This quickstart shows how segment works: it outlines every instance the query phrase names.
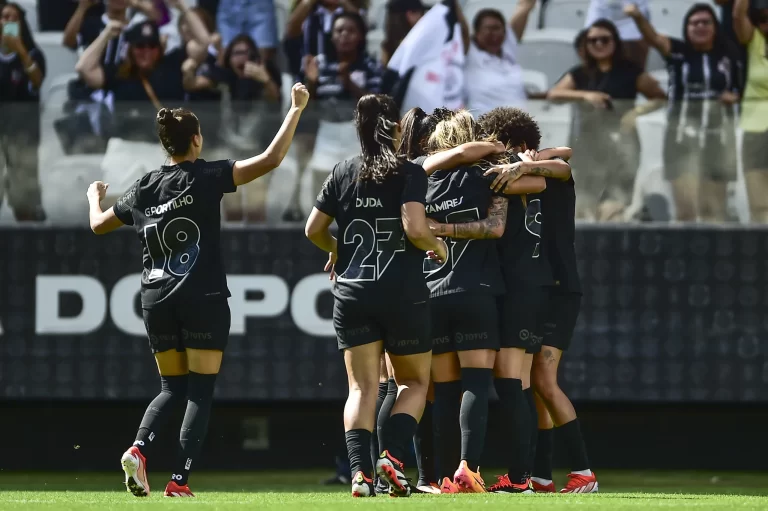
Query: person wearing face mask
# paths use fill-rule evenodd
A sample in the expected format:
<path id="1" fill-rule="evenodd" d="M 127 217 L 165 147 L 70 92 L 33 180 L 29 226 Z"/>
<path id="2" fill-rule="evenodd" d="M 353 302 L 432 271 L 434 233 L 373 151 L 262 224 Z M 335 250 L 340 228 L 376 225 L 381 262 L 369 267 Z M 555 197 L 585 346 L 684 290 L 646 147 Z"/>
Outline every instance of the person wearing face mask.
<path id="1" fill-rule="evenodd" d="M 571 145 L 574 149 L 574 167 L 584 169 L 577 184 L 577 192 L 580 198 L 576 217 L 602 221 L 623 219 L 623 210 L 630 204 L 636 171 L 639 165 L 640 145 L 635 123 L 637 117 L 660 105 L 652 105 L 635 108 L 635 99 L 638 93 L 649 99 L 662 99 L 666 96 L 656 80 L 624 56 L 623 43 L 614 24 L 608 20 L 598 20 L 587 30 L 585 53 L 586 63 L 573 68 L 549 91 L 547 97 L 554 100 L 577 101 L 571 134 Z"/>
<path id="2" fill-rule="evenodd" d="M 736 179 L 736 153 L 735 118 L 741 85 L 741 61 L 735 48 L 724 38 L 712 5 L 699 3 L 692 6 L 685 17 L 683 25 L 684 40 L 680 40 L 657 33 L 635 4 L 627 5 L 625 12 L 634 20 L 646 41 L 666 58 L 670 77 L 668 115 L 664 146 L 664 160 L 665 176 L 672 184 L 678 221 L 724 221 L 727 217 L 727 183 Z"/>
<path id="3" fill-rule="evenodd" d="M 768 223 L 768 59 L 766 50 L 768 38 L 768 1 L 758 0 L 751 9 L 749 0 L 736 0 L 733 7 L 733 27 L 740 43 L 746 47 L 748 56 L 747 77 L 741 114 L 741 127 L 744 132 L 743 147 L 743 162 L 752 223 Z"/>
<path id="4" fill-rule="evenodd" d="M 24 10 L 16 3 L 7 3 L 0 10 L 0 109 L 2 116 L 0 127 L 0 205 L 6 193 L 8 201 L 17 221 L 44 221 L 46 217 L 41 204 L 41 194 L 39 182 L 37 150 L 40 138 L 40 119 L 39 92 L 45 75 L 46 65 L 44 56 L 35 43 L 28 26 Z"/>

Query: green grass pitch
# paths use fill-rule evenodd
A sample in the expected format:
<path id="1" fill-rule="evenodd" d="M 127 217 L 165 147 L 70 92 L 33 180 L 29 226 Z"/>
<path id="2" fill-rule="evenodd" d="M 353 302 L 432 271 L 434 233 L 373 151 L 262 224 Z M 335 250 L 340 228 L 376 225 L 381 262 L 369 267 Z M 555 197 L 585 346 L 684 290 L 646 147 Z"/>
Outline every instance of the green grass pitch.
<path id="1" fill-rule="evenodd" d="M 329 487 L 316 484 L 325 474 L 317 472 L 272 472 L 194 473 L 190 487 L 198 494 L 196 499 L 166 499 L 161 496 L 168 474 L 155 474 L 151 476 L 152 496 L 140 500 L 125 492 L 121 471 L 112 473 L 28 473 L 0 472 L 0 510 L 151 510 L 168 509 L 184 506 L 196 511 L 262 510 L 267 509 L 312 511 L 317 510 L 335 511 L 343 509 L 464 511 L 470 509 L 509 511 L 543 511 L 706 510 L 716 511 L 739 510 L 768 510 L 768 474 L 758 473 L 623 472 L 613 471 L 598 473 L 601 493 L 589 495 L 417 495 L 407 499 L 380 497 L 372 499 L 351 499 L 347 487 Z M 565 482 L 565 474 L 557 473 L 556 482 Z M 484 470 L 488 482 L 495 472 Z"/>

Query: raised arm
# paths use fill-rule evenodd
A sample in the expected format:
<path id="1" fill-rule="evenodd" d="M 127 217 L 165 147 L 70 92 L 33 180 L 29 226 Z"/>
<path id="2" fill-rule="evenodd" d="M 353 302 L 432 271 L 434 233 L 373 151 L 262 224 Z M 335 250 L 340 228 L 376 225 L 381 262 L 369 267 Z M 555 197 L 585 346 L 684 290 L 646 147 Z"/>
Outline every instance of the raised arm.
<path id="1" fill-rule="evenodd" d="M 470 142 L 452 149 L 433 154 L 427 157 L 422 166 L 428 175 L 438 170 L 443 170 L 455 168 L 459 166 L 474 163 L 484 158 L 493 154 L 501 154 L 506 150 L 504 145 L 499 142 Z"/>
<path id="2" fill-rule="evenodd" d="M 469 51 L 471 40 L 471 35 L 470 31 L 469 24 L 463 11 L 460 0 L 454 0 L 457 18 L 460 27 L 463 45 L 464 45 L 464 53 L 467 53 Z"/>
<path id="3" fill-rule="evenodd" d="M 286 25 L 284 38 L 290 39 L 302 36 L 302 28 L 304 22 L 314 9 L 317 2 L 317 0 L 300 0 L 295 6 L 290 15 Z"/>
<path id="4" fill-rule="evenodd" d="M 445 236 L 460 239 L 499 239 L 504 233 L 506 225 L 508 208 L 508 199 L 500 196 L 494 196 L 489 207 L 487 216 L 485 219 L 473 222 L 453 224 L 443 224 L 429 219 L 429 228 L 435 236 Z"/>
<path id="5" fill-rule="evenodd" d="M 733 15 L 733 27 L 738 40 L 743 45 L 748 45 L 751 41 L 754 35 L 755 28 L 749 18 L 749 0 L 735 0 L 732 13 Z"/>
<path id="6" fill-rule="evenodd" d="M 107 234 L 125 224 L 116 217 L 112 206 L 106 211 L 102 211 L 100 202 L 103 200 L 109 185 L 100 181 L 96 181 L 90 185 L 87 192 L 87 196 L 89 203 L 89 221 L 92 232 L 98 235 Z"/>
<path id="7" fill-rule="evenodd" d="M 535 7 L 536 0 L 519 0 L 515 10 L 510 21 L 510 26 L 518 41 L 521 41 L 528 23 L 530 13 Z"/>
<path id="8" fill-rule="evenodd" d="M 75 67 L 75 71 L 78 73 L 88 86 L 94 89 L 101 89 L 105 83 L 105 79 L 104 70 L 101 63 L 102 56 L 110 40 L 119 36 L 123 29 L 123 25 L 120 21 L 110 20 L 104 29 L 91 45 L 89 45 L 80 57 Z"/>
<path id="9" fill-rule="evenodd" d="M 628 4 L 624 9 L 625 14 L 633 19 L 646 42 L 660 52 L 665 57 L 669 55 L 671 51 L 671 42 L 669 37 L 657 33 L 650 23 L 643 15 L 635 4 Z"/>
<path id="10" fill-rule="evenodd" d="M 151 21 L 155 23 L 159 23 L 162 17 L 161 13 L 155 6 L 153 0 L 129 0 L 128 4 L 132 8 L 142 13 Z"/>
<path id="11" fill-rule="evenodd" d="M 184 0 L 166 0 L 169 5 L 177 9 L 184 17 L 189 26 L 193 39 L 206 48 L 206 55 L 208 46 L 213 43 L 213 39 L 212 35 L 208 30 L 202 20 L 193 9 L 188 7 Z"/>
<path id="12" fill-rule="evenodd" d="M 248 183 L 268 173 L 279 166 L 282 162 L 290 147 L 301 113 L 306 106 L 309 98 L 309 93 L 304 85 L 297 83 L 292 87 L 292 105 L 280 129 L 270 145 L 263 153 L 248 159 L 235 162 L 233 170 L 234 185 L 239 186 Z"/>
<path id="13" fill-rule="evenodd" d="M 63 39 L 62 44 L 66 47 L 76 51 L 78 45 L 77 38 L 78 35 L 82 26 L 83 21 L 88 10 L 92 6 L 97 3 L 93 0 L 79 0 L 78 5 L 73 15 L 68 22 L 64 30 Z"/>

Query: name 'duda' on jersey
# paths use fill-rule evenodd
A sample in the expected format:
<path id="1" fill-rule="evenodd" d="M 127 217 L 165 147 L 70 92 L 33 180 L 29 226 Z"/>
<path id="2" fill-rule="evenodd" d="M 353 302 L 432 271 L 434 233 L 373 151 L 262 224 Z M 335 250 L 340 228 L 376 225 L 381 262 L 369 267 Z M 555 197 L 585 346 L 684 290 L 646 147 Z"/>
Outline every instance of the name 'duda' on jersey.
<path id="1" fill-rule="evenodd" d="M 526 230 L 540 240 L 542 227 L 541 220 L 541 203 L 540 199 L 535 199 L 528 201 L 525 216 L 525 224 Z M 531 258 L 538 258 L 540 255 L 540 241 L 537 241 Z"/>
<path id="2" fill-rule="evenodd" d="M 405 252 L 405 237 L 400 218 L 377 218 L 375 221 L 376 229 L 367 220 L 355 219 L 348 225 L 344 232 L 343 241 L 345 245 L 357 244 L 348 266 L 337 278 L 342 280 L 353 281 L 375 281 L 381 278 L 398 252 Z M 376 251 L 376 258 L 372 258 Z"/>
<path id="3" fill-rule="evenodd" d="M 461 258 L 466 251 L 468 246 L 474 240 L 468 239 L 459 239 L 447 237 L 446 242 L 448 245 L 448 258 L 442 263 L 428 257 L 423 260 L 423 271 L 428 277 L 433 274 L 441 270 L 450 264 L 451 271 L 454 271 Z M 445 224 L 474 222 L 479 220 L 479 212 L 477 208 L 452 212 L 446 215 Z"/>
<path id="4" fill-rule="evenodd" d="M 383 207 L 381 200 L 377 198 L 362 198 L 358 197 L 355 204 L 357 208 L 368 208 Z"/>

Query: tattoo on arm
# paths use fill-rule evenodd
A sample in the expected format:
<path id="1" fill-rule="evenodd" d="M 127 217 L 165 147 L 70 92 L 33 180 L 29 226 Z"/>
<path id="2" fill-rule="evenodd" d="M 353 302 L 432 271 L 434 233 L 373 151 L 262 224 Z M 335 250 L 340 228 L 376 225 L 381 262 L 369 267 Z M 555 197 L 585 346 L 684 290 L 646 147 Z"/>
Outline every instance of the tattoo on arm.
<path id="1" fill-rule="evenodd" d="M 453 224 L 454 228 L 454 238 L 465 239 L 486 239 L 493 238 L 493 231 L 505 224 L 508 207 L 508 200 L 503 197 L 493 197 L 491 205 L 488 212 L 488 216 L 484 219 L 479 221 L 457 224 Z"/>
<path id="2" fill-rule="evenodd" d="M 535 167 L 537 168 L 530 169 L 527 173 L 530 175 L 534 175 L 546 177 L 550 177 L 550 179 L 554 175 L 552 171 L 548 169 L 539 167 Z"/>

